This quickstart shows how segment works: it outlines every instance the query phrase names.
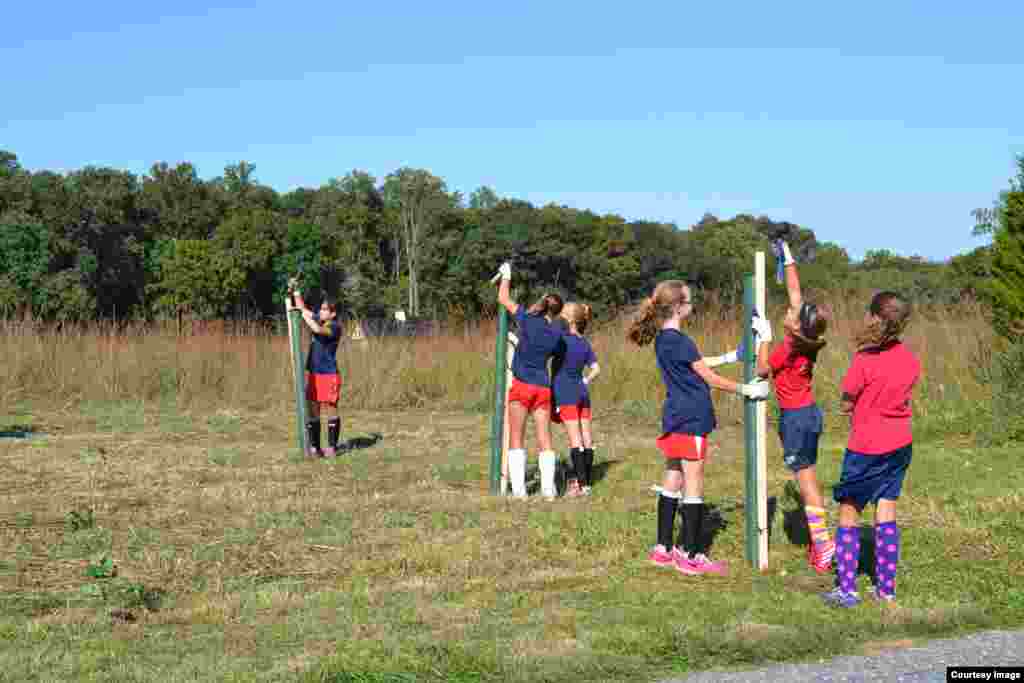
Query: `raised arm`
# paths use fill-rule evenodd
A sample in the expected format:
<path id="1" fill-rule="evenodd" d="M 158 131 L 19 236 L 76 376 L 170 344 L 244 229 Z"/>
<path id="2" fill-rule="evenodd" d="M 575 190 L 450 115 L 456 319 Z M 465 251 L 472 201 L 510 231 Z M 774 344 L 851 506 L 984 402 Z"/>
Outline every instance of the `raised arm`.
<path id="1" fill-rule="evenodd" d="M 792 256 L 788 243 L 784 240 L 780 240 L 784 262 L 785 280 L 790 308 L 798 312 L 802 305 L 802 294 L 799 277 L 797 270 L 796 263 Z"/>
<path id="2" fill-rule="evenodd" d="M 498 303 L 504 307 L 511 315 L 515 315 L 518 311 L 519 305 L 511 298 L 510 293 L 511 265 L 506 261 L 499 269 L 498 276 L 500 280 L 498 291 Z"/>
<path id="3" fill-rule="evenodd" d="M 293 293 L 294 297 L 295 307 L 301 311 L 303 319 L 309 329 L 315 334 L 321 335 L 328 334 L 327 330 L 314 319 L 313 311 L 307 307 L 301 294 L 298 290 Z"/>

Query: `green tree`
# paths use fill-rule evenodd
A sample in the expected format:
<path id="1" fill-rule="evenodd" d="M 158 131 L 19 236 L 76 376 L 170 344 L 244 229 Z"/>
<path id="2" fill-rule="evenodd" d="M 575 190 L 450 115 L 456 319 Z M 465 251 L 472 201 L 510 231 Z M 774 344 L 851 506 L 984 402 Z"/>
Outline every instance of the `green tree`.
<path id="1" fill-rule="evenodd" d="M 218 262 L 229 269 L 228 281 L 240 285 L 232 297 L 236 313 L 251 314 L 255 312 L 266 314 L 277 312 L 273 302 L 275 289 L 274 259 L 281 251 L 281 246 L 286 230 L 286 220 L 282 215 L 262 208 L 239 209 L 232 213 L 216 228 L 210 247 Z"/>
<path id="2" fill-rule="evenodd" d="M 384 199 L 398 214 L 398 224 L 406 256 L 406 265 L 409 277 L 408 294 L 409 313 L 414 317 L 420 315 L 420 264 L 423 257 L 422 253 L 429 243 L 426 237 L 442 212 L 455 209 L 461 200 L 457 193 L 449 194 L 444 180 L 426 170 L 404 167 L 387 176 L 384 185 Z"/>
<path id="3" fill-rule="evenodd" d="M 1014 339 L 1024 338 L 1024 154 L 1017 157 L 1017 176 L 1010 180 L 1010 188 L 1002 194 L 994 212 L 994 222 L 991 269 L 992 276 L 982 291 L 993 307 L 995 326 L 1001 334 Z"/>
<path id="4" fill-rule="evenodd" d="M 500 199 L 494 189 L 488 186 L 481 186 L 470 194 L 469 208 L 486 210 L 494 208 Z"/>
<path id="5" fill-rule="evenodd" d="M 240 291 L 245 287 L 245 273 L 232 262 L 228 252 L 217 249 L 212 241 L 181 239 L 167 242 L 159 264 L 159 280 L 147 287 L 155 297 L 154 304 L 157 310 L 174 315 L 189 314 L 207 318 L 211 318 L 225 315 L 236 301 Z"/>
<path id="6" fill-rule="evenodd" d="M 43 280 L 48 272 L 50 263 L 49 232 L 43 225 L 29 216 L 14 211 L 0 216 L 0 278 L 3 282 L 0 286 L 0 314 L 7 316 L 30 307 L 36 308 L 36 300 Z"/>
<path id="7" fill-rule="evenodd" d="M 148 175 L 143 178 L 138 202 L 143 218 L 151 228 L 151 238 L 156 239 L 203 239 L 211 237 L 215 228 L 223 218 L 225 206 L 220 202 L 213 187 L 199 178 L 196 169 L 189 163 L 181 163 L 172 168 L 165 162 L 153 164 Z"/>

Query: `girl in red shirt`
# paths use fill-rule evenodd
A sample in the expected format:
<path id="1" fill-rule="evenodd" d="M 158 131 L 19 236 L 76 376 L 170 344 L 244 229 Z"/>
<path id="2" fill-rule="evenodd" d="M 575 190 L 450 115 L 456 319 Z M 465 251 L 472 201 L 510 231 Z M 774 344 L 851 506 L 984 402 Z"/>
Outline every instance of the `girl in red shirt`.
<path id="1" fill-rule="evenodd" d="M 860 515 L 866 504 L 875 503 L 875 543 L 876 569 L 873 599 L 889 602 L 895 599 L 895 578 L 900 549 L 900 533 L 896 520 L 896 504 L 912 456 L 911 397 L 921 372 L 920 360 L 899 341 L 910 314 L 909 303 L 896 292 L 886 291 L 873 296 L 862 329 L 856 339 L 858 349 L 841 384 L 843 412 L 851 416 L 851 428 L 840 481 L 834 488 L 834 498 L 840 504 L 836 554 L 838 586 L 822 596 L 827 604 L 846 608 L 856 606 L 860 601 L 856 588 L 860 547 Z"/>
<path id="2" fill-rule="evenodd" d="M 771 340 L 771 327 L 768 319 L 756 317 L 754 323 L 758 346 L 758 374 L 762 377 L 771 376 L 780 409 L 779 433 L 783 447 L 784 464 L 793 474 L 801 493 L 811 541 L 808 550 L 808 563 L 818 574 L 830 571 L 836 547 L 829 534 L 823 495 L 816 476 L 819 438 L 823 427 L 823 416 L 812 391 L 813 373 L 818 354 L 826 343 L 821 337 L 827 328 L 827 313 L 814 304 L 803 301 L 797 268 L 787 243 L 780 240 L 780 250 L 784 259 L 785 278 L 789 300 L 789 306 L 784 322 L 785 335 L 782 344 L 775 347 L 769 356 L 768 344 Z"/>

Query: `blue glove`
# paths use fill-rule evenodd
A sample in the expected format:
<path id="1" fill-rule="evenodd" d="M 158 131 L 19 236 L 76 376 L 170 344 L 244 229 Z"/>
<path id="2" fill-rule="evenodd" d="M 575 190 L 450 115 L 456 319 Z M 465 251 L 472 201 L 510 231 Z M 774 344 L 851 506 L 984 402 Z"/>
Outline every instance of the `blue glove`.
<path id="1" fill-rule="evenodd" d="M 778 285 L 784 283 L 784 256 L 782 239 L 778 238 L 771 241 L 771 247 L 776 259 L 776 277 Z"/>

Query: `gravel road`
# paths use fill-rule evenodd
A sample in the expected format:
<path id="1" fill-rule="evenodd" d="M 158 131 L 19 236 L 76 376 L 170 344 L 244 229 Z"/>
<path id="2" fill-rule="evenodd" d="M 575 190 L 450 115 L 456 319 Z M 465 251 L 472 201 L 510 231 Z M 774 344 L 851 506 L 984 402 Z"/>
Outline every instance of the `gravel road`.
<path id="1" fill-rule="evenodd" d="M 755 670 L 735 672 L 700 672 L 681 678 L 668 679 L 660 683 L 756 683 L 780 681 L 793 682 L 866 682 L 937 683 L 946 681 L 946 667 L 951 666 L 1024 666 L 1024 631 L 989 631 L 971 635 L 964 638 L 932 641 L 920 646 L 888 650 L 872 656 L 841 656 L 824 663 L 808 664 L 781 664 Z"/>

